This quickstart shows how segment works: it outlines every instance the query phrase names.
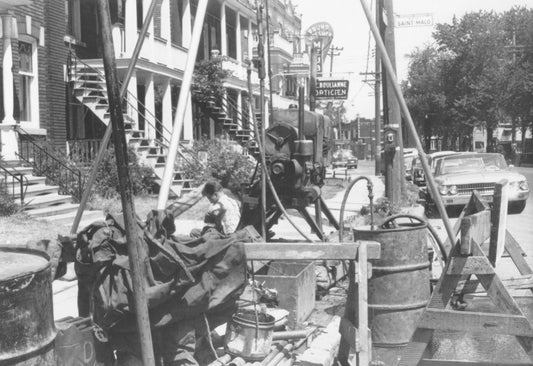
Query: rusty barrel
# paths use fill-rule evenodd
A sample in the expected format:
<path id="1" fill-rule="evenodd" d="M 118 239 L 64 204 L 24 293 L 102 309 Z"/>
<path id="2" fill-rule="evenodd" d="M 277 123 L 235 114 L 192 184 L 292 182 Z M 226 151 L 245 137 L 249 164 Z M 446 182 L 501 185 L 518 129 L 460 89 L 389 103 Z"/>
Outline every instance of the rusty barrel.
<path id="1" fill-rule="evenodd" d="M 48 256 L 43 252 L 24 248 L 10 247 L 0 247 L 0 322 L 2 330 L 0 332 L 0 365 L 7 365 L 30 366 L 30 365 L 49 366 L 55 365 L 54 341 L 56 334 L 53 316 L 53 310 L 51 276 L 51 269 Z"/>
<path id="2" fill-rule="evenodd" d="M 428 302 L 430 295 L 430 280 L 427 241 L 427 223 L 402 223 L 395 228 L 370 230 L 370 227 L 354 228 L 354 240 L 370 240 L 379 242 L 381 246 L 381 255 L 380 259 L 372 261 L 372 275 L 368 283 L 368 299 L 369 321 L 372 336 L 373 360 L 382 361 L 386 365 L 394 365 L 402 347 L 407 345 L 414 331 L 418 320 Z"/>

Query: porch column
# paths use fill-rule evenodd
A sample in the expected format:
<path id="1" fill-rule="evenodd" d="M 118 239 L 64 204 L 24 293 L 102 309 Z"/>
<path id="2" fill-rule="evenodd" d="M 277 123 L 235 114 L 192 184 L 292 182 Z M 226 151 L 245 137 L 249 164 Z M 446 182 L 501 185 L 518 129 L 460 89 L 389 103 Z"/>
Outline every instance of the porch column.
<path id="1" fill-rule="evenodd" d="M 154 55 L 154 25 L 155 21 L 152 17 L 148 29 L 147 39 L 145 39 L 145 43 L 143 47 L 147 52 L 146 54 L 148 59 L 151 60 L 158 59 Z M 149 8 L 151 4 L 152 0 L 143 0 L 143 23 L 148 13 Z"/>
<path id="2" fill-rule="evenodd" d="M 242 129 L 247 125 L 246 121 L 244 121 L 244 115 L 242 105 L 242 94 L 240 90 L 237 93 L 237 102 L 236 100 L 238 115 L 238 120 L 240 120 L 240 124 L 239 128 Z"/>
<path id="3" fill-rule="evenodd" d="M 145 98 L 145 127 L 146 137 L 152 139 L 156 137 L 155 126 L 155 94 L 154 81 L 153 74 L 150 74 L 147 78 Z"/>
<path id="4" fill-rule="evenodd" d="M 242 60 L 242 53 L 241 24 L 240 19 L 241 17 L 239 12 L 237 12 L 236 17 L 236 53 L 237 51 L 236 60 L 239 62 L 243 61 Z"/>
<path id="5" fill-rule="evenodd" d="M 125 51 L 126 55 L 131 55 L 135 47 L 137 40 L 138 36 L 137 19 L 137 7 L 136 0 L 126 0 L 125 11 L 125 23 L 124 27 L 125 31 L 125 46 L 126 44 Z M 132 84 L 130 81 L 130 85 Z"/>
<path id="6" fill-rule="evenodd" d="M 162 86 L 162 117 L 163 131 L 163 135 L 164 139 L 168 139 L 170 141 L 173 121 L 172 114 L 171 91 L 170 79 L 167 79 Z"/>
<path id="7" fill-rule="evenodd" d="M 221 55 L 226 56 L 228 55 L 227 42 L 227 32 L 226 11 L 226 7 L 225 3 L 222 3 L 221 8 L 221 17 L 220 15 L 221 22 L 221 43 L 220 47 Z"/>
<path id="8" fill-rule="evenodd" d="M 189 91 L 189 93 L 184 120 L 183 129 L 183 140 L 188 141 L 193 141 L 193 123 L 192 106 L 191 95 Z"/>
<path id="9" fill-rule="evenodd" d="M 253 58 L 253 38 L 252 23 L 250 19 L 248 19 L 248 51 L 248 58 L 250 62 Z"/>
<path id="10" fill-rule="evenodd" d="M 137 97 L 138 99 L 137 88 L 137 80 L 136 71 L 134 70 L 131 76 L 130 81 L 127 88 L 128 91 L 126 97 L 128 102 L 127 105 L 128 116 L 130 117 L 133 123 L 133 129 L 138 131 L 138 112 L 137 110 L 138 106 L 138 102 Z"/>
<path id="11" fill-rule="evenodd" d="M 190 0 L 183 0 L 182 2 L 183 10 L 181 22 L 182 26 L 182 46 L 188 49 L 190 44 L 192 32 L 191 17 L 191 13 Z"/>
<path id="12" fill-rule="evenodd" d="M 160 34 L 161 38 L 166 41 L 166 58 L 164 61 L 166 65 L 170 66 L 172 62 L 171 34 L 170 13 L 170 4 L 169 0 L 162 0 L 160 9 L 161 25 L 161 29 Z"/>
<path id="13" fill-rule="evenodd" d="M 0 149 L 2 157 L 6 160 L 18 160 L 18 135 L 16 131 L 16 122 L 13 116 L 14 101 L 13 88 L 13 76 L 12 71 L 13 63 L 11 38 L 16 36 L 17 31 L 12 13 L 1 14 L 2 26 L 2 37 L 3 45 L 2 49 L 3 85 L 4 118 L 0 127 Z"/>

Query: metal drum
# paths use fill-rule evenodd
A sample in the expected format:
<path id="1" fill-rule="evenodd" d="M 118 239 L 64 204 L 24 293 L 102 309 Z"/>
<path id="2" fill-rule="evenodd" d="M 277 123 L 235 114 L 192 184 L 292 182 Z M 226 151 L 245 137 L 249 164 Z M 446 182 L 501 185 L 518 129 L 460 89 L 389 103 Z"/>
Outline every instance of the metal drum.
<path id="1" fill-rule="evenodd" d="M 55 356 L 53 345 L 56 334 L 53 317 L 53 310 L 51 276 L 51 269 L 48 256 L 42 252 L 25 248 L 9 247 L 0 247 L 0 323 L 2 329 L 0 333 L 0 364 L 25 366 L 36 365 L 42 366 L 55 365 Z"/>
<path id="2" fill-rule="evenodd" d="M 372 336 L 373 360 L 382 362 L 386 365 L 395 365 L 402 347 L 407 345 L 414 331 L 417 322 L 428 302 L 430 295 L 430 281 L 426 223 L 412 223 L 407 224 L 399 224 L 397 228 L 368 230 L 364 227 L 354 229 L 354 240 L 367 240 L 376 241 L 381 244 L 381 258 L 372 262 L 372 276 L 368 283 L 368 298 L 369 320 Z"/>

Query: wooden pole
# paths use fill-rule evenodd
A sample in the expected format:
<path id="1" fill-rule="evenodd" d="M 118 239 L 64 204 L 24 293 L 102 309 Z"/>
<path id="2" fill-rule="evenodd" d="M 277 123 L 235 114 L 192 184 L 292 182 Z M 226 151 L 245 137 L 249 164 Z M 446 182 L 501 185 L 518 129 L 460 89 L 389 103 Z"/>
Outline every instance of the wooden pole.
<path id="1" fill-rule="evenodd" d="M 386 74 L 382 74 L 383 86 L 383 101 L 385 124 L 395 128 L 397 132 L 397 140 L 396 149 L 392 151 L 386 151 L 384 155 L 385 175 L 385 193 L 391 202 L 396 203 L 400 201 L 402 195 L 405 191 L 405 176 L 403 162 L 403 144 L 401 122 L 401 116 L 399 103 L 394 94 L 393 87 L 393 80 Z M 380 33 L 384 43 L 386 52 L 393 68 L 396 73 L 395 56 L 394 27 L 395 17 L 393 10 L 392 0 L 384 0 L 379 4 L 383 4 L 383 9 L 386 13 L 382 15 L 382 23 L 380 25 L 381 32 Z"/>
<path id="2" fill-rule="evenodd" d="M 98 170 L 111 137 L 112 128 L 112 124 L 109 123 L 104 134 L 98 153 L 93 163 L 92 171 L 84 188 L 80 204 L 76 213 L 73 224 L 71 228 L 71 234 L 75 234 L 79 226 L 83 212 L 85 208 L 97 175 Z M 152 0 L 146 16 L 129 63 L 126 77 L 122 80 L 122 84 L 120 92 L 121 100 L 125 97 L 128 85 L 132 75 L 148 30 L 151 20 L 152 20 L 155 8 L 159 0 Z"/>
<path id="3" fill-rule="evenodd" d="M 162 180 L 158 201 L 158 209 L 165 209 L 167 202 L 174 171 L 174 166 L 177 155 L 182 128 L 184 122 L 188 100 L 190 97 L 190 89 L 192 82 L 193 74 L 200 40 L 202 33 L 203 26 L 208 0 L 199 0 L 195 18 L 194 25 L 186 61 L 178 103 L 174 120 L 173 127 L 168 154 Z"/>
<path id="4" fill-rule="evenodd" d="M 261 118 L 260 131 L 260 136 L 257 137 L 264 153 L 265 141 L 265 127 L 266 121 L 265 116 L 264 93 L 265 67 L 265 63 L 263 39 L 263 19 L 262 14 L 263 4 L 259 5 L 257 0 L 256 0 L 258 31 L 258 56 L 259 62 L 258 73 L 260 84 L 260 110 Z M 265 241 L 267 236 L 266 227 L 266 184 L 267 186 L 266 177 L 267 172 L 266 167 L 263 167 L 261 177 L 261 235 Z"/>
<path id="5" fill-rule="evenodd" d="M 147 254 L 140 240 L 137 227 L 133 202 L 132 185 L 128 170 L 127 147 L 122 109 L 122 100 L 119 89 L 119 82 L 116 67 L 108 0 L 97 0 L 97 10 L 100 29 L 104 68 L 106 76 L 106 81 L 113 134 L 119 181 L 124 220 L 133 288 L 134 304 L 137 327 L 141 348 L 143 365 L 148 366 L 155 365 L 155 361 L 153 349 L 145 286 L 146 285 L 144 267 L 148 262 Z"/>
<path id="6" fill-rule="evenodd" d="M 397 80 L 395 72 L 387 53 L 385 46 L 365 0 L 360 0 L 361 4 L 370 27 L 380 51 L 383 65 L 392 82 L 393 90 L 400 104 L 401 110 L 406 120 L 408 129 L 413 137 L 420 157 L 421 162 L 427 181 L 427 185 L 435 202 L 442 219 L 450 241 L 453 245 L 456 235 L 454 232 L 435 182 L 435 180 L 430 168 L 415 127 L 413 121 Z"/>
<path id="7" fill-rule="evenodd" d="M 381 165 L 381 98 L 381 63 L 380 54 L 377 46 L 376 45 L 375 54 L 375 84 L 374 88 L 375 98 L 375 142 L 374 147 L 375 169 L 375 175 L 380 177 L 382 168 Z M 376 23 L 379 24 L 381 23 L 382 6 L 382 0 L 376 0 Z"/>
<path id="8" fill-rule="evenodd" d="M 310 111 L 315 111 L 316 107 L 316 90 L 317 68 L 317 49 L 315 48 L 313 43 L 311 43 L 310 48 L 310 69 L 309 92 L 309 107 Z M 321 52 L 321 50 L 318 51 Z"/>

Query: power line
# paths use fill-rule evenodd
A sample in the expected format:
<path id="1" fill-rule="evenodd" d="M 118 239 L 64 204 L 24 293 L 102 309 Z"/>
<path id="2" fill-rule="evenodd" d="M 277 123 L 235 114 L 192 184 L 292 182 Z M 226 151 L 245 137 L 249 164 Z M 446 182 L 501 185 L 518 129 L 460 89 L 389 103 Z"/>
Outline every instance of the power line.
<path id="1" fill-rule="evenodd" d="M 332 76 L 333 66 L 333 61 L 335 56 L 339 56 L 340 55 L 340 51 L 343 51 L 344 48 L 335 46 L 332 45 L 329 49 L 327 55 L 328 56 L 330 56 L 330 77 Z"/>

